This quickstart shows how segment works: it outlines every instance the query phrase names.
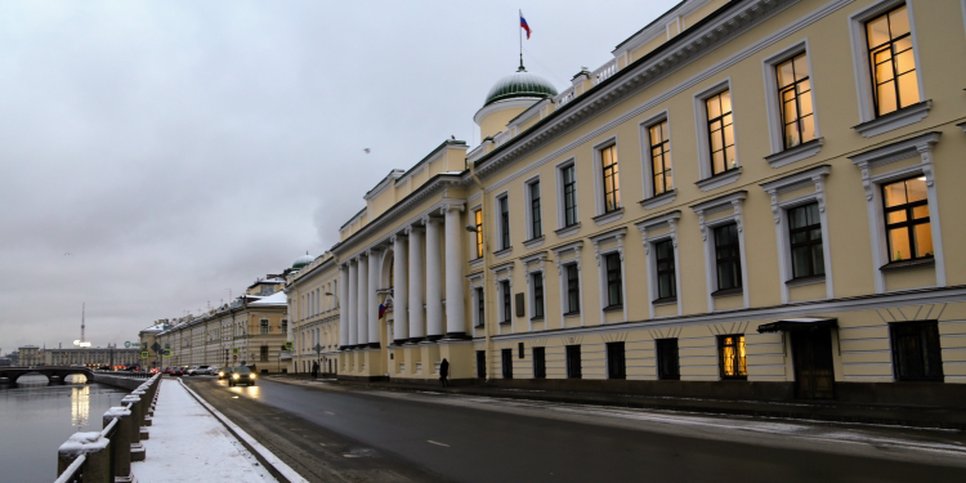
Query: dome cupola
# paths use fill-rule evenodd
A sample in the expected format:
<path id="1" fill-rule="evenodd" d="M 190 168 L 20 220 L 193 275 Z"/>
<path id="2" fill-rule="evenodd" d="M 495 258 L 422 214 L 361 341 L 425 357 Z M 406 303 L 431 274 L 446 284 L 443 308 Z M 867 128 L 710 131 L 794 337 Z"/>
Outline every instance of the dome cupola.
<path id="1" fill-rule="evenodd" d="M 480 138 L 485 139 L 494 136 L 505 129 L 510 121 L 541 100 L 554 97 L 559 93 L 550 82 L 539 76 L 529 73 L 521 63 L 517 71 L 498 80 L 487 93 L 483 106 L 479 109 L 474 117 L 474 121 L 480 128 Z"/>

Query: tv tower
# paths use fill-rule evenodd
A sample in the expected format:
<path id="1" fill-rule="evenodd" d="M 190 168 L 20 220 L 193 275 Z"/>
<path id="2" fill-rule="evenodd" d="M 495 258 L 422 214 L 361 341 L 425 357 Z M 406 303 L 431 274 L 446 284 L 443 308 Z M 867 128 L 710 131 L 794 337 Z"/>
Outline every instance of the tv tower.
<path id="1" fill-rule="evenodd" d="M 73 341 L 73 344 L 81 348 L 88 348 L 92 346 L 91 342 L 85 340 L 85 322 L 86 302 L 82 302 L 82 309 L 81 330 L 80 339 Z"/>

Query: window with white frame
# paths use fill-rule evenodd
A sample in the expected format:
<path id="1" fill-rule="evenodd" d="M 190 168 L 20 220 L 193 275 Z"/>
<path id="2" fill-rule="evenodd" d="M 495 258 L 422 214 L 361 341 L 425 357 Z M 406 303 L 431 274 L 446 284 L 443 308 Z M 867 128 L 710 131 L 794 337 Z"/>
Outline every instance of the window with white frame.
<path id="1" fill-rule="evenodd" d="M 618 161 L 616 144 L 612 142 L 611 143 L 597 149 L 597 157 L 599 157 L 602 203 L 600 212 L 604 214 L 616 211 L 621 208 L 620 193 L 620 182 Z"/>
<path id="2" fill-rule="evenodd" d="M 580 313 L 580 285 L 578 264 L 574 262 L 562 265 L 565 291 L 565 314 L 570 315 Z"/>
<path id="3" fill-rule="evenodd" d="M 545 312 L 544 289 L 544 276 L 542 271 L 530 273 L 530 278 L 531 320 L 543 320 Z"/>
<path id="4" fill-rule="evenodd" d="M 661 116 L 643 125 L 643 131 L 646 144 L 644 151 L 645 164 L 644 168 L 646 179 L 644 184 L 645 188 L 645 198 L 652 198 L 669 192 L 674 189 L 671 161 L 669 126 L 666 114 L 662 114 Z"/>
<path id="5" fill-rule="evenodd" d="M 864 136 L 869 137 L 919 121 L 927 116 L 931 102 L 925 101 L 916 45 L 916 38 L 911 5 L 903 0 L 892 0 L 881 2 L 850 17 L 853 49 L 855 61 L 856 84 L 859 91 L 860 124 L 853 127 Z"/>
<path id="6" fill-rule="evenodd" d="M 705 265 L 706 281 L 710 291 L 707 299 L 709 312 L 714 310 L 714 296 L 742 292 L 744 307 L 749 305 L 748 291 L 741 288 L 747 279 L 747 270 L 743 229 L 743 203 L 748 193 L 742 190 L 691 206 L 697 215 L 705 249 Z"/>
<path id="7" fill-rule="evenodd" d="M 582 325 L 583 317 L 581 312 L 582 304 L 581 261 L 581 251 L 584 244 L 581 240 L 555 249 L 556 266 L 558 275 L 559 287 L 560 312 L 561 316 L 560 321 L 561 327 L 565 326 L 565 318 L 579 316 Z"/>
<path id="8" fill-rule="evenodd" d="M 575 165 L 573 161 L 561 165 L 558 169 L 558 179 L 560 188 L 559 193 L 560 200 L 559 204 L 560 210 L 560 224 L 561 228 L 567 228 L 577 225 L 578 221 L 577 205 L 576 178 Z"/>
<path id="9" fill-rule="evenodd" d="M 812 87 L 807 54 L 803 48 L 768 66 L 773 70 L 774 86 L 777 91 L 777 103 L 780 121 L 778 129 L 781 137 L 780 147 L 785 150 L 790 149 L 816 139 L 816 127 L 813 102 Z"/>
<path id="10" fill-rule="evenodd" d="M 603 262 L 605 273 L 605 300 L 607 304 L 604 308 L 609 309 L 623 306 L 623 298 L 622 294 L 623 288 L 621 264 L 621 256 L 617 251 L 603 255 Z"/>
<path id="11" fill-rule="evenodd" d="M 713 227 L 716 285 L 717 292 L 740 290 L 742 286 L 740 246 L 737 223 L 729 222 Z"/>
<path id="12" fill-rule="evenodd" d="M 543 236 L 541 201 L 540 183 L 539 179 L 535 179 L 526 183 L 525 193 L 528 207 L 527 213 L 528 229 L 528 239 L 536 239 Z"/>
<path id="13" fill-rule="evenodd" d="M 474 304 L 474 327 L 479 328 L 484 326 L 485 322 L 485 300 L 483 286 L 479 286 L 473 288 Z"/>
<path id="14" fill-rule="evenodd" d="M 510 224 L 509 203 L 507 194 L 503 194 L 497 198 L 498 214 L 498 238 L 500 242 L 498 246 L 500 251 L 509 249 L 511 245 L 510 238 Z"/>
<path id="15" fill-rule="evenodd" d="M 637 226 L 641 234 L 641 239 L 644 247 L 648 278 L 650 317 L 655 317 L 655 305 L 678 302 L 678 311 L 680 315 L 682 307 L 678 300 L 678 294 L 680 289 L 678 277 L 677 240 L 677 227 L 680 216 L 680 211 L 677 210 L 639 222 Z"/>
<path id="16" fill-rule="evenodd" d="M 484 246 L 483 217 L 482 208 L 478 208 L 473 211 L 474 229 L 474 233 L 475 237 L 474 241 L 475 253 L 475 258 L 479 259 L 483 257 L 484 253 Z"/>
<path id="17" fill-rule="evenodd" d="M 918 136 L 886 145 L 849 157 L 860 171 L 867 202 L 875 287 L 878 294 L 885 290 L 885 269 L 926 263 L 934 265 L 937 286 L 946 286 L 946 281 L 937 192 L 936 194 L 932 151 L 940 136 L 940 132 L 929 132 Z"/>
<path id="18" fill-rule="evenodd" d="M 652 247 L 654 259 L 656 288 L 657 296 L 654 302 L 666 302 L 676 300 L 677 294 L 676 283 L 675 260 L 675 250 L 671 238 L 666 238 L 652 243 Z"/>
<path id="19" fill-rule="evenodd" d="M 511 285 L 509 280 L 502 280 L 498 282 L 498 294 L 500 302 L 500 324 L 509 324 L 512 320 L 512 311 L 511 300 L 512 296 L 511 291 Z"/>
<path id="20" fill-rule="evenodd" d="M 730 90 L 724 90 L 704 99 L 707 124 L 707 134 L 709 141 L 709 151 L 710 171 L 712 176 L 718 175 L 737 167 L 731 97 Z"/>

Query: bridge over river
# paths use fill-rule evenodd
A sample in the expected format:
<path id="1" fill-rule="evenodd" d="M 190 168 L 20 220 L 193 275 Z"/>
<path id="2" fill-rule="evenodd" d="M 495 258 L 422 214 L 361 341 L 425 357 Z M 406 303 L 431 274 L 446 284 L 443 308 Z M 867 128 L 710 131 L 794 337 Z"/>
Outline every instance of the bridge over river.
<path id="1" fill-rule="evenodd" d="M 16 384 L 18 379 L 24 375 L 45 375 L 50 383 L 58 383 L 63 384 L 67 376 L 74 374 L 83 374 L 89 383 L 94 381 L 94 372 L 90 369 L 80 366 L 46 366 L 44 367 L 4 367 L 0 368 L 0 383 Z"/>

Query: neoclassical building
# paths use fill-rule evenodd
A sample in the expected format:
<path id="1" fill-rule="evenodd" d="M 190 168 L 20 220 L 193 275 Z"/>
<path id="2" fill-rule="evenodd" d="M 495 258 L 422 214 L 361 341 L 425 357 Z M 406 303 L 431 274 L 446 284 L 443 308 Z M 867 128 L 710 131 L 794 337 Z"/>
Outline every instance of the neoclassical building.
<path id="1" fill-rule="evenodd" d="M 290 303 L 309 324 L 338 318 L 339 376 L 431 382 L 445 357 L 453 379 L 530 386 L 627 391 L 661 395 L 778 400 L 809 398 L 912 403 L 962 401 L 966 380 L 966 254 L 955 249 L 966 240 L 966 227 L 957 211 L 966 204 L 966 96 L 966 3 L 961 1 L 877 0 L 685 0 L 614 48 L 612 60 L 594 71 L 580 70 L 562 92 L 523 68 L 496 83 L 475 116 L 483 141 L 476 147 L 448 139 L 407 170 L 393 170 L 365 195 L 365 207 L 341 227 L 340 240 L 310 276 L 289 280 Z"/>

